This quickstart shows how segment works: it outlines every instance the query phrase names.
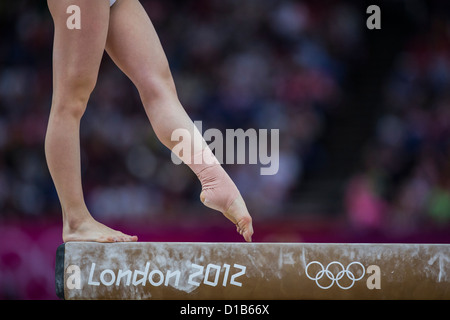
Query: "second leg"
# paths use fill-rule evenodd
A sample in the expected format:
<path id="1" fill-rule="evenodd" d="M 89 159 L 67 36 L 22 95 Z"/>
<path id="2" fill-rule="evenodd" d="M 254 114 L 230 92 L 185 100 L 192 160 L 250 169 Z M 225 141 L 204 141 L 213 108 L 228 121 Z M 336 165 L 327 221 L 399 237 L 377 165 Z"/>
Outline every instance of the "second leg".
<path id="1" fill-rule="evenodd" d="M 45 150 L 48 167 L 55 185 L 61 205 L 63 214 L 63 241 L 95 241 L 102 242 L 125 241 L 136 241 L 137 237 L 131 237 L 107 227 L 93 219 L 87 208 L 84 200 L 81 179 L 80 148 L 79 134 L 81 117 L 83 116 L 90 95 L 95 86 L 98 72 L 105 46 L 109 21 L 109 2 L 105 0 L 98 1 L 86 0 L 48 0 L 48 6 L 52 15 L 55 27 L 53 54 L 53 92 L 52 103 L 45 143 Z M 81 29 L 69 29 L 66 24 L 67 18 L 67 8 L 73 4 L 77 5 L 80 9 L 82 17 Z"/>
<path id="2" fill-rule="evenodd" d="M 206 206 L 222 212 L 229 220 L 236 224 L 238 232 L 243 235 L 246 241 L 250 241 L 253 233 L 252 220 L 244 201 L 234 183 L 215 158 L 179 101 L 174 83 L 165 54 L 155 30 L 145 10 L 137 0 L 118 0 L 111 10 L 110 21 L 106 50 L 113 60 L 135 84 L 139 92 L 146 112 L 155 132 L 162 143 L 172 151 L 177 142 L 170 140 L 175 129 L 184 129 L 191 132 L 191 154 L 178 155 L 196 174 L 202 184 L 201 200 Z M 194 165 L 192 159 L 197 156 L 213 158 L 214 164 L 206 164 Z"/>

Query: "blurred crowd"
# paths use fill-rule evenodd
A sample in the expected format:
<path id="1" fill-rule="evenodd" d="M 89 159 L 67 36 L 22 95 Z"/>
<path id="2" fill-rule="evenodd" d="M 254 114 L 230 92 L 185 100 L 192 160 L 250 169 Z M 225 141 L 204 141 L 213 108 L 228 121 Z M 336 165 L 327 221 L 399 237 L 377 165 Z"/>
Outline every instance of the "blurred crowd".
<path id="1" fill-rule="evenodd" d="M 427 27 L 412 38 L 395 60 L 393 67 L 384 85 L 379 117 L 371 140 L 366 146 L 363 163 L 365 168 L 351 179 L 347 191 L 347 207 L 351 220 L 358 229 L 367 230 L 385 229 L 402 234 L 414 232 L 421 228 L 449 226 L 450 220 L 450 21 L 446 15 L 433 18 Z"/>
<path id="2" fill-rule="evenodd" d="M 320 147 L 320 138 L 327 126 L 327 120 L 338 106 L 342 93 L 342 85 L 353 63 L 360 58 L 362 45 L 359 28 L 365 21 L 353 6 L 343 2 L 324 6 L 311 1 L 248 0 L 244 1 L 228 0 L 169 1 L 141 0 L 154 24 L 168 57 L 182 103 L 192 119 L 203 121 L 203 131 L 209 128 L 228 129 L 280 129 L 280 170 L 275 176 L 259 176 L 259 165 L 230 165 L 226 167 L 254 211 L 268 214 L 282 210 L 283 206 L 296 201 L 289 192 L 301 183 L 303 174 L 314 161 L 314 155 Z M 200 184 L 186 166 L 172 164 L 169 152 L 155 137 L 134 87 L 105 54 L 97 85 L 81 123 L 82 163 L 86 201 L 93 214 L 109 218 L 142 217 L 197 208 Z M 52 93 L 51 56 L 53 25 L 45 3 L 30 1 L 17 1 L 7 7 L 0 6 L 1 25 L 0 76 L 0 209 L 2 216 L 28 216 L 57 215 L 60 211 L 58 200 L 46 165 L 43 146 Z"/>
<path id="3" fill-rule="evenodd" d="M 153 21 L 168 58 L 181 101 L 191 118 L 203 121 L 203 129 L 280 129 L 279 172 L 272 176 L 260 176 L 260 165 L 225 165 L 253 212 L 262 217 L 279 214 L 298 201 L 292 191 L 301 186 L 304 173 L 317 167 L 317 155 L 326 152 L 322 139 L 346 92 L 343 87 L 354 68 L 360 68 L 365 57 L 365 13 L 351 1 L 334 1 L 328 2 L 281 0 L 222 0 L 172 1 L 142 0 L 142 4 Z M 449 187 L 449 123 L 450 97 L 449 20 L 437 18 L 430 22 L 430 28 L 417 35 L 397 57 L 383 89 L 378 122 L 364 153 L 364 168 L 349 179 L 345 201 L 348 216 L 357 228 L 378 228 L 386 225 L 400 229 L 414 228 L 428 219 L 444 224 L 450 220 Z M 85 196 L 89 208 L 95 216 L 110 219 L 148 218 L 157 215 L 169 216 L 180 212 L 204 210 L 199 201 L 200 184 L 187 166 L 172 164 L 168 150 L 158 141 L 146 117 L 135 87 L 105 54 L 96 86 L 81 124 L 82 167 Z M 51 54 L 53 35 L 53 25 L 45 2 L 23 0 L 0 6 L 0 210 L 2 217 L 23 217 L 60 216 L 60 205 L 45 162 L 44 141 L 52 94 Z"/>

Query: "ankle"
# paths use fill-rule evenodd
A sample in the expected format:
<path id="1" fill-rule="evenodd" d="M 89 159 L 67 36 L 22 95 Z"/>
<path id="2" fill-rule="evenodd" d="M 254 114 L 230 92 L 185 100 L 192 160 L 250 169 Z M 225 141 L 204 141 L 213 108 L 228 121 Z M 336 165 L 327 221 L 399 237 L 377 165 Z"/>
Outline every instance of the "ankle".
<path id="1" fill-rule="evenodd" d="M 63 225 L 65 230 L 75 230 L 79 228 L 84 224 L 92 220 L 94 220 L 93 219 L 86 207 L 85 209 L 80 208 L 82 209 L 77 209 L 63 210 Z"/>
<path id="2" fill-rule="evenodd" d="M 221 167 L 219 162 L 210 149 L 208 147 L 192 155 L 190 163 L 186 163 L 197 176 L 201 173 L 200 172 L 206 169 L 212 167 L 217 166 Z"/>
<path id="3" fill-rule="evenodd" d="M 198 177 L 202 185 L 202 191 L 200 197 L 203 204 L 211 208 L 222 212 L 222 213 L 226 212 L 234 201 L 238 198 L 240 194 L 235 184 L 222 167 L 219 165 L 217 166 L 213 166 L 206 168 L 199 173 Z"/>

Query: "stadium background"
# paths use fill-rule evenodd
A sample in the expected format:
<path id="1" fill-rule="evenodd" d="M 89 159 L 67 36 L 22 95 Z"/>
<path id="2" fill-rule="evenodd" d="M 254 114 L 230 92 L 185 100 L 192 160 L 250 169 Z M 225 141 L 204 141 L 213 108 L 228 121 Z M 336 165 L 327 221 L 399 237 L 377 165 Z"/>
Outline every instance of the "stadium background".
<path id="1" fill-rule="evenodd" d="M 260 176 L 258 165 L 224 165 L 243 194 L 254 220 L 254 241 L 315 242 L 450 242 L 450 7 L 445 1 L 401 0 L 383 1 L 204 0 L 180 1 L 141 0 L 156 28 L 169 60 L 182 103 L 193 120 L 203 120 L 203 128 L 280 129 L 280 170 L 275 176 Z M 0 3 L 0 299 L 55 299 L 53 270 L 55 249 L 61 242 L 61 223 L 59 203 L 46 165 L 43 145 L 52 92 L 51 58 L 53 26 L 45 1 L 18 0 Z M 92 214 L 102 222 L 139 236 L 141 241 L 241 241 L 231 224 L 219 214 L 203 207 L 198 199 L 200 184 L 187 166 L 176 166 L 170 160 L 170 153 L 157 139 L 148 122 L 134 87 L 105 54 L 97 84 L 82 122 L 81 142 L 85 197 Z M 381 7 L 381 30 L 368 30 L 366 9 L 372 3 Z"/>

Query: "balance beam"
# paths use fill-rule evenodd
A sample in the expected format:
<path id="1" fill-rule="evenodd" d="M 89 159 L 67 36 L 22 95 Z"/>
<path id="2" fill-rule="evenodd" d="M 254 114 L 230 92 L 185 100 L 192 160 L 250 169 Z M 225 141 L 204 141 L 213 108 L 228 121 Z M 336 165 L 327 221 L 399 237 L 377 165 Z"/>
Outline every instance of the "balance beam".
<path id="1" fill-rule="evenodd" d="M 57 248 L 55 273 L 57 295 L 63 299 L 213 299 L 248 300 L 283 299 L 450 299 L 450 245 L 438 244 L 329 244 L 307 243 L 164 243 L 142 242 L 115 243 L 69 242 Z"/>

